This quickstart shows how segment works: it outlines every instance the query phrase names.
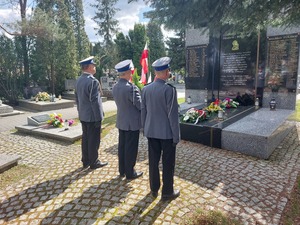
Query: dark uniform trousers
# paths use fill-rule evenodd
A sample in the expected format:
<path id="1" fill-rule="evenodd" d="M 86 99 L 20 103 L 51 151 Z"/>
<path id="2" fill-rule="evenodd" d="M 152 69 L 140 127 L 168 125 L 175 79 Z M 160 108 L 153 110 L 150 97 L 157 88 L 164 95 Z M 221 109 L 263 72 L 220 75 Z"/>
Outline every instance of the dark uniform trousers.
<path id="1" fill-rule="evenodd" d="M 96 123 L 94 122 L 85 122 L 81 121 L 82 127 L 82 159 L 83 165 L 91 165 L 95 164 L 98 158 L 98 151 L 100 143 L 100 138 L 101 125 L 100 121 L 99 124 L 97 121 L 97 126 L 95 125 Z"/>
<path id="2" fill-rule="evenodd" d="M 151 191 L 156 192 L 160 189 L 160 183 L 159 162 L 162 154 L 162 167 L 163 165 L 162 178 L 163 184 L 162 191 L 162 195 L 168 195 L 173 193 L 174 173 L 175 163 L 176 147 L 173 146 L 173 139 L 167 139 L 167 140 L 152 138 L 148 138 L 149 160 L 149 171 L 150 185 Z"/>
<path id="3" fill-rule="evenodd" d="M 125 174 L 127 178 L 132 178 L 134 174 L 135 173 L 134 168 L 136 162 L 138 150 L 139 134 L 140 130 L 134 131 L 127 131 L 119 129 L 119 138 L 118 151 L 119 167 L 119 171 L 120 175 L 121 175 Z"/>

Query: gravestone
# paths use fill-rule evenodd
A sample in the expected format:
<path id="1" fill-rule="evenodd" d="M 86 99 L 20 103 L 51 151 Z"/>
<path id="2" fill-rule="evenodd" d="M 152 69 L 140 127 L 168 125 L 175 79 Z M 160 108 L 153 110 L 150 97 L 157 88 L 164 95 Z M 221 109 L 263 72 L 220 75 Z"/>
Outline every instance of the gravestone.
<path id="1" fill-rule="evenodd" d="M 13 108 L 12 107 L 5 104 L 1 103 L 0 108 L 0 114 L 12 113 L 13 112 Z"/>
<path id="2" fill-rule="evenodd" d="M 66 91 L 70 91 L 75 90 L 76 80 L 74 79 L 66 79 L 65 82 L 65 89 Z"/>
<path id="3" fill-rule="evenodd" d="M 111 91 L 114 84 L 116 83 L 115 80 L 109 77 L 101 77 L 101 81 L 102 87 L 103 90 L 107 90 Z"/>
<path id="4" fill-rule="evenodd" d="M 238 94 L 242 95 L 245 93 L 251 93 L 254 97 L 255 84 L 256 54 L 257 38 L 245 37 L 242 38 L 236 35 L 234 36 L 222 36 L 221 41 L 220 69 L 220 77 L 219 94 L 221 99 L 226 97 L 235 98 Z"/>
<path id="5" fill-rule="evenodd" d="M 272 98 L 275 98 L 277 104 L 277 108 L 288 109 L 295 109 L 296 96 L 297 80 L 300 68 L 299 67 L 299 42 L 300 38 L 299 29 L 297 33 L 292 33 L 296 30 L 283 30 L 279 33 L 278 30 L 269 29 L 267 35 L 268 35 L 267 40 L 267 57 L 266 64 L 265 81 L 263 106 L 267 108 Z"/>
<path id="6" fill-rule="evenodd" d="M 71 100 L 75 100 L 75 92 L 76 80 L 74 79 L 66 79 L 65 82 L 65 91 L 63 93 L 63 98 L 66 99 Z"/>
<path id="7" fill-rule="evenodd" d="M 50 116 L 51 115 L 46 114 L 42 114 L 40 115 L 28 117 L 27 118 L 28 125 L 34 126 L 38 126 L 43 125 L 47 123 L 47 121 L 51 119 Z"/>
<path id="8" fill-rule="evenodd" d="M 245 37 L 237 35 L 221 34 L 217 36 L 203 32 L 199 29 L 186 29 L 186 66 L 187 70 L 186 79 L 186 97 L 191 96 L 192 104 L 207 105 L 203 100 L 207 99 L 209 104 L 213 96 L 222 100 L 226 98 L 235 98 L 239 95 L 249 96 L 246 103 L 236 109 L 226 109 L 221 120 L 214 114 L 206 121 L 193 124 L 184 122 L 180 123 L 182 139 L 200 143 L 211 146 L 239 152 L 267 160 L 274 150 L 292 128 L 293 124 L 285 122 L 286 118 L 295 110 L 296 96 L 296 90 L 299 85 L 297 80 L 300 73 L 299 49 L 300 33 L 300 27 L 293 29 L 282 28 L 278 29 L 269 28 L 260 35 L 255 34 Z M 274 97 L 278 106 L 276 110 L 270 111 L 269 102 Z M 254 96 L 259 99 L 259 106 L 254 106 Z M 202 89 L 206 87 L 207 91 Z"/>
<path id="9" fill-rule="evenodd" d="M 187 72 L 185 78 L 185 86 L 186 88 L 185 93 L 186 101 L 190 95 L 192 103 L 204 103 L 205 99 L 208 93 L 207 90 L 209 79 L 209 74 L 208 67 L 209 69 L 208 63 L 209 64 L 208 58 L 209 52 L 209 33 L 199 29 L 188 29 L 187 32 L 188 34 L 186 40 L 186 68 Z"/>
<path id="10" fill-rule="evenodd" d="M 112 88 L 116 82 L 115 80 L 107 76 L 103 76 L 105 77 L 101 77 L 100 80 L 102 88 L 103 95 L 105 98 L 104 102 L 105 101 L 107 100 L 105 99 L 113 99 L 112 92 Z M 102 100 L 103 102 L 103 99 Z"/>

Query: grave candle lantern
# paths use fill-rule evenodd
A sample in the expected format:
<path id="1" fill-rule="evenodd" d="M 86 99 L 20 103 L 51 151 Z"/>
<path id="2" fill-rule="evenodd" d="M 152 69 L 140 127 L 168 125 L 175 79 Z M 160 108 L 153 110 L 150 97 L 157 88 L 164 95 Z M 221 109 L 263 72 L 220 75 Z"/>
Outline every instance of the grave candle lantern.
<path id="1" fill-rule="evenodd" d="M 192 97 L 188 96 L 187 101 L 188 104 L 191 104 L 191 98 Z"/>
<path id="2" fill-rule="evenodd" d="M 276 110 L 276 108 L 277 102 L 276 104 L 275 98 L 272 98 L 270 102 L 269 101 L 270 109 L 271 110 Z"/>

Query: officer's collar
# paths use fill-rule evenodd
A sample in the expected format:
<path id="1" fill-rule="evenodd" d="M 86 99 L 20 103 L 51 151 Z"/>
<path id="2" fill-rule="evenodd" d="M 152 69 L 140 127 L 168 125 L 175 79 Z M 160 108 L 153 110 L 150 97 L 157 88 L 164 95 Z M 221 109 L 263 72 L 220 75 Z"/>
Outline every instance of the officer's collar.
<path id="1" fill-rule="evenodd" d="M 166 83 L 166 81 L 162 79 L 158 78 L 157 79 L 156 77 L 155 82 L 164 83 Z"/>
<path id="2" fill-rule="evenodd" d="M 91 76 L 89 75 L 93 76 L 93 74 L 87 72 L 83 72 L 84 75 Z"/>

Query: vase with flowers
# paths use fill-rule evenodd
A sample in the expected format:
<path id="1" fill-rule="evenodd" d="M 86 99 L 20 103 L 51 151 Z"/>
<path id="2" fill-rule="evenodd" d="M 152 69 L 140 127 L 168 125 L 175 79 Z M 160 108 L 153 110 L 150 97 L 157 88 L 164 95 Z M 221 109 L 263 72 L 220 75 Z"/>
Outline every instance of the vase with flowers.
<path id="1" fill-rule="evenodd" d="M 273 73 L 269 78 L 267 82 L 267 86 L 271 89 L 272 92 L 278 92 L 279 89 L 281 85 L 282 81 L 281 76 L 279 74 L 275 73 Z"/>

